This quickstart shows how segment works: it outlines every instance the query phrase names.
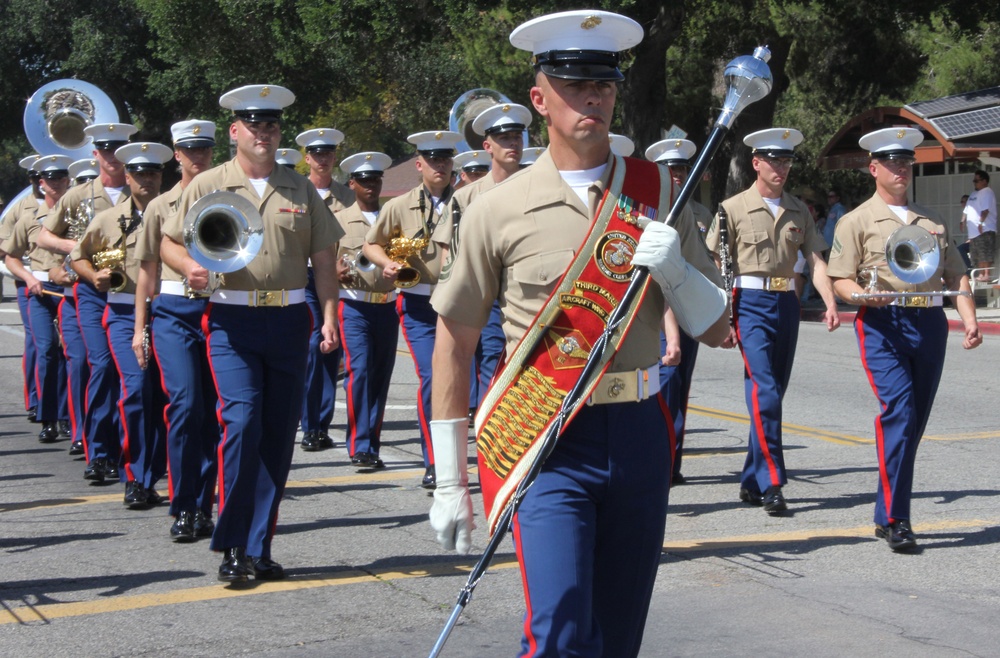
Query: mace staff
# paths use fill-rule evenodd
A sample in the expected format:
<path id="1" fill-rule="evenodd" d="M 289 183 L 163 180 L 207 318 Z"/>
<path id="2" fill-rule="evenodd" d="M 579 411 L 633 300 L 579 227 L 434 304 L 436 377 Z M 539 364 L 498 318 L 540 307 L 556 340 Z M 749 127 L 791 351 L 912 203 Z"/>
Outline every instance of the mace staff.
<path id="1" fill-rule="evenodd" d="M 628 288 L 609 318 L 603 332 L 593 346 L 577 382 L 564 398 L 559 411 L 540 441 L 540 449 L 497 521 L 495 531 L 481 557 L 470 573 L 465 585 L 460 591 L 454 608 L 430 653 L 429 658 L 438 657 L 450 634 L 497 551 L 525 494 L 539 474 L 544 463 L 555 447 L 565 420 L 580 403 L 588 383 L 614 352 L 608 349 L 612 335 L 627 318 L 627 310 L 644 286 L 649 273 L 645 267 L 635 266 Z M 727 91 L 721 112 L 685 183 L 664 219 L 666 225 L 672 225 L 680 215 L 736 119 L 745 107 L 767 95 L 771 91 L 772 79 L 767 62 L 771 53 L 765 46 L 757 47 L 752 56 L 744 55 L 729 62 L 724 72 Z"/>

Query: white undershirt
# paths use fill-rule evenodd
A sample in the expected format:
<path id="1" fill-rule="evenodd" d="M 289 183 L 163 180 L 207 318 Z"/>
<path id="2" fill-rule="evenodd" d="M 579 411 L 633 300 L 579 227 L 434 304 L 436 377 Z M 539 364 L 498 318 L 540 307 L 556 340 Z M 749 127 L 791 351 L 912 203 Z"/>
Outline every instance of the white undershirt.
<path id="1" fill-rule="evenodd" d="M 330 188 L 317 188 L 318 193 L 322 200 L 326 200 L 330 195 Z"/>
<path id="2" fill-rule="evenodd" d="M 106 187 L 104 188 L 107 193 L 112 205 L 117 205 L 118 202 L 122 194 L 123 187 Z"/>
<path id="3" fill-rule="evenodd" d="M 774 198 L 762 197 L 762 198 L 769 208 L 773 216 L 776 218 L 778 214 L 780 205 L 780 198 Z"/>
<path id="4" fill-rule="evenodd" d="M 373 225 L 375 220 L 378 215 L 378 211 L 362 211 L 362 215 L 367 222 L 371 225 Z"/>
<path id="5" fill-rule="evenodd" d="M 563 180 L 566 182 L 582 201 L 585 207 L 589 208 L 589 188 L 601 179 L 607 166 L 607 162 L 598 167 L 584 170 L 560 170 L 559 173 Z"/>
<path id="6" fill-rule="evenodd" d="M 253 178 L 249 178 L 249 180 L 252 185 L 260 198 L 262 199 L 265 191 L 268 180 L 268 178 L 263 178 L 257 179 Z"/>
<path id="7" fill-rule="evenodd" d="M 444 205 L 440 197 L 430 196 L 432 207 L 437 215 L 441 215 L 444 209 Z"/>
<path id="8" fill-rule="evenodd" d="M 896 216 L 905 224 L 909 224 L 908 217 L 908 206 L 888 205 L 889 209 L 893 211 Z"/>

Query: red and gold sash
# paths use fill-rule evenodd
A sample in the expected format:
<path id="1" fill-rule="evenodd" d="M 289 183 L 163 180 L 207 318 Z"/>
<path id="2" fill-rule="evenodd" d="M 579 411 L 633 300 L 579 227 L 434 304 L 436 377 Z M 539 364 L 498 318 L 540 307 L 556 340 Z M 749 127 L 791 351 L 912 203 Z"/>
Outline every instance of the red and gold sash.
<path id="1" fill-rule="evenodd" d="M 577 383 L 592 347 L 606 327 L 607 320 L 630 284 L 632 269 L 631 260 L 641 232 L 637 219 L 642 215 L 655 219 L 660 191 L 660 175 L 657 163 L 615 156 L 609 185 L 597 209 L 597 217 L 574 259 L 508 360 L 497 374 L 476 416 L 479 474 L 491 534 L 510 497 L 527 472 L 541 446 L 540 439 L 554 421 L 568 391 Z M 600 368 L 586 384 L 585 390 L 565 420 L 568 425 L 593 390 L 627 332 L 648 288 L 648 281 L 628 310 L 627 323 L 613 335 Z"/>

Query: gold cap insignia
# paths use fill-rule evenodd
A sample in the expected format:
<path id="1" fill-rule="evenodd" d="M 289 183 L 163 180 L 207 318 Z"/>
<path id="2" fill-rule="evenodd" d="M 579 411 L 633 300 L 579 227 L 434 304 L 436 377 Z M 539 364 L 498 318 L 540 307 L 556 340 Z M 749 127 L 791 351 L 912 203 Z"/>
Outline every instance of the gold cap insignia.
<path id="1" fill-rule="evenodd" d="M 905 130 L 899 130 L 896 135 L 898 139 L 902 139 L 905 135 Z"/>
<path id="2" fill-rule="evenodd" d="M 679 148 L 681 145 L 681 140 L 679 139 L 675 141 L 675 148 Z"/>
<path id="3" fill-rule="evenodd" d="M 591 15 L 587 17 L 581 24 L 580 27 L 585 30 L 589 30 L 595 28 L 602 23 L 602 19 L 600 17 Z"/>
<path id="4" fill-rule="evenodd" d="M 787 139 L 790 135 L 790 130 L 785 130 L 782 136 L 782 139 Z"/>
<path id="5" fill-rule="evenodd" d="M 140 149 L 143 153 L 144 152 L 148 150 L 148 145 L 146 144 L 142 144 Z"/>
<path id="6" fill-rule="evenodd" d="M 372 155 L 370 154 L 369 154 L 365 156 L 365 161 L 370 160 L 372 159 Z"/>
<path id="7" fill-rule="evenodd" d="M 473 158 L 478 157 L 479 153 L 478 151 L 474 151 L 473 150 L 472 155 Z"/>
<path id="8" fill-rule="evenodd" d="M 288 155 L 287 154 L 287 149 L 282 149 L 281 151 L 281 155 L 284 156 Z"/>
<path id="9" fill-rule="evenodd" d="M 108 132 L 112 132 L 116 129 L 115 128 L 114 124 L 112 124 L 108 126 Z"/>
<path id="10" fill-rule="evenodd" d="M 435 136 L 435 140 L 441 140 L 443 136 L 441 132 L 436 132 L 434 138 Z"/>
<path id="11" fill-rule="evenodd" d="M 57 158 L 58 157 L 54 155 L 49 157 L 51 162 L 55 162 Z"/>
<path id="12" fill-rule="evenodd" d="M 270 90 L 269 87 L 265 86 L 261 89 L 260 94 L 261 97 L 266 97 L 270 94 Z"/>
<path id="13" fill-rule="evenodd" d="M 321 129 L 318 131 L 318 135 L 321 136 L 325 135 L 325 130 Z"/>
<path id="14" fill-rule="evenodd" d="M 91 167 L 97 166 L 96 160 L 90 160 L 89 163 Z"/>
<path id="15" fill-rule="evenodd" d="M 510 110 L 511 109 L 509 104 L 504 104 L 502 107 L 502 111 L 505 113 L 509 112 Z"/>
<path id="16" fill-rule="evenodd" d="M 196 135 L 200 133 L 201 131 L 201 126 L 197 125 L 193 128 L 192 132 Z"/>

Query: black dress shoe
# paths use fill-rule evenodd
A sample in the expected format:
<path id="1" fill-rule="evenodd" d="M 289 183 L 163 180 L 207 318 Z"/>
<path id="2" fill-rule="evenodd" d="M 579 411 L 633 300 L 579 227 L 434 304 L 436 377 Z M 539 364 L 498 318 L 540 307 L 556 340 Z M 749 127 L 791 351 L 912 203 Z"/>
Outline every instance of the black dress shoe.
<path id="1" fill-rule="evenodd" d="M 256 580 L 277 580 L 284 579 L 286 575 L 281 565 L 269 558 L 259 557 L 261 558 L 251 558 L 254 575 Z"/>
<path id="2" fill-rule="evenodd" d="M 27 410 L 26 418 L 27 417 L 28 422 L 33 423 L 37 422 L 36 412 L 38 408 L 32 407 Z"/>
<path id="3" fill-rule="evenodd" d="M 119 468 L 117 464 L 108 459 L 105 464 L 105 476 L 107 479 L 118 480 L 120 479 Z"/>
<path id="4" fill-rule="evenodd" d="M 762 502 L 764 510 L 771 516 L 776 516 L 787 510 L 787 505 L 782 493 L 780 486 L 771 486 L 764 493 Z"/>
<path id="5" fill-rule="evenodd" d="M 318 434 L 318 442 L 320 450 L 331 449 L 335 447 L 334 440 L 329 436 L 327 431 L 320 431 Z"/>
<path id="6" fill-rule="evenodd" d="M 436 478 L 435 467 L 431 464 L 426 470 L 421 483 L 421 487 L 428 490 L 432 490 L 436 488 Z"/>
<path id="7" fill-rule="evenodd" d="M 681 485 L 686 484 L 687 480 L 680 472 L 672 474 L 671 485 Z"/>
<path id="8" fill-rule="evenodd" d="M 71 428 L 68 420 L 58 420 L 58 426 L 59 434 L 64 438 L 70 438 L 72 434 Z"/>
<path id="9" fill-rule="evenodd" d="M 218 580 L 225 582 L 246 582 L 253 571 L 253 566 L 247 556 L 244 548 L 229 548 L 224 551 L 224 558 L 218 570 Z"/>
<path id="10" fill-rule="evenodd" d="M 309 431 L 310 432 L 305 432 L 301 441 L 301 446 L 302 450 L 311 452 L 320 450 L 319 436 L 317 432 Z"/>
<path id="11" fill-rule="evenodd" d="M 360 451 L 355 453 L 351 460 L 352 465 L 363 468 L 368 468 L 370 463 L 371 458 L 371 454 L 365 451 Z"/>
<path id="12" fill-rule="evenodd" d="M 916 538 L 911 528 L 908 520 L 898 520 L 893 522 L 888 526 L 876 525 L 875 536 L 886 540 L 891 550 L 898 552 L 904 552 L 916 548 L 917 544 Z"/>
<path id="13" fill-rule="evenodd" d="M 170 529 L 170 535 L 173 541 L 179 543 L 185 543 L 193 541 L 196 539 L 194 527 L 194 513 L 187 511 L 181 511 Z"/>
<path id="14" fill-rule="evenodd" d="M 159 505 L 164 502 L 164 497 L 157 493 L 154 488 L 150 487 L 146 489 L 147 503 L 151 506 L 155 506 Z"/>
<path id="15" fill-rule="evenodd" d="M 99 483 L 104 481 L 106 474 L 106 462 L 105 458 L 95 458 L 85 467 L 84 479 L 94 481 Z"/>
<path id="16" fill-rule="evenodd" d="M 204 538 L 211 537 L 215 529 L 215 525 L 210 515 L 201 510 L 197 510 L 194 515 L 193 525 L 195 538 Z"/>
<path id="17" fill-rule="evenodd" d="M 743 502 L 755 506 L 759 506 L 763 505 L 763 497 L 760 493 L 749 490 L 745 488 L 741 488 L 739 494 L 739 499 Z"/>
<path id="18" fill-rule="evenodd" d="M 56 441 L 59 435 L 59 431 L 56 423 L 52 422 L 45 422 L 38 436 L 39 441 L 43 443 L 51 443 Z"/>
<path id="19" fill-rule="evenodd" d="M 74 456 L 76 455 L 80 455 L 84 453 L 84 448 L 82 440 L 77 440 L 72 442 L 69 450 L 69 454 Z"/>
<path id="20" fill-rule="evenodd" d="M 149 506 L 147 491 L 140 482 L 134 480 L 126 482 L 124 498 L 124 504 L 130 509 L 147 509 Z"/>

